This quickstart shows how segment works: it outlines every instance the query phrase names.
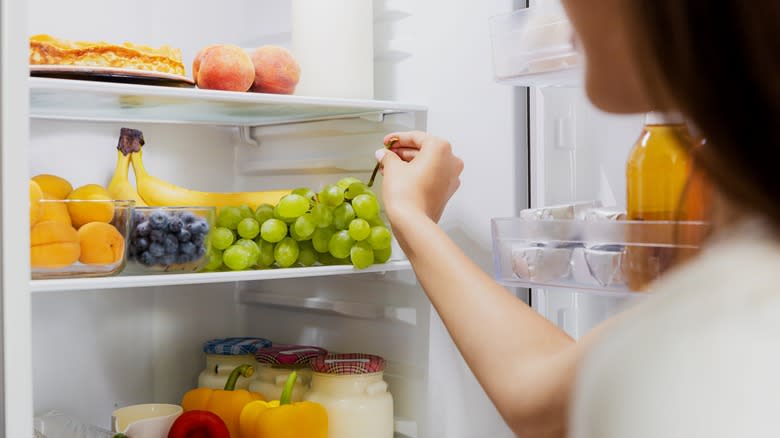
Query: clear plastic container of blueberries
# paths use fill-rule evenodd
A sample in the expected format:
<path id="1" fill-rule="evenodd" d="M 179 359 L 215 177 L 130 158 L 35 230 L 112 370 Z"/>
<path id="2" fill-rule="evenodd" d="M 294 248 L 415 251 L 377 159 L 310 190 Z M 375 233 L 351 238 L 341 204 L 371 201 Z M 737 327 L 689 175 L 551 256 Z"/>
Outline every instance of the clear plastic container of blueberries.
<path id="1" fill-rule="evenodd" d="M 187 273 L 201 271 L 208 263 L 208 257 L 211 231 L 214 227 L 216 213 L 214 207 L 137 207 L 133 214 L 129 237 L 126 273 L 133 274 L 168 273 Z"/>

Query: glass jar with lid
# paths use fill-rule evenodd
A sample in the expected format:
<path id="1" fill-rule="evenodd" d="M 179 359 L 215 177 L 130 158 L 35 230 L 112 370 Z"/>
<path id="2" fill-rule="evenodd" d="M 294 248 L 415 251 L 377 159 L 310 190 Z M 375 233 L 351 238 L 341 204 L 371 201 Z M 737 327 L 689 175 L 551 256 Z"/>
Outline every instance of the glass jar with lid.
<path id="1" fill-rule="evenodd" d="M 351 354 L 332 354 L 312 359 L 310 363 L 313 373 L 309 391 L 304 395 L 304 400 L 315 402 L 324 406 L 328 414 L 328 438 L 392 438 L 394 433 L 393 410 L 393 399 L 383 378 L 385 365 L 385 361 L 382 357 L 365 354 L 353 353 Z"/>
<path id="2" fill-rule="evenodd" d="M 206 367 L 200 374 L 198 380 L 198 387 L 203 387 L 217 389 L 222 389 L 234 368 L 244 364 L 255 364 L 255 353 L 260 349 L 272 347 L 272 342 L 266 339 L 249 337 L 236 337 L 234 338 L 223 338 L 210 340 L 204 343 L 203 350 L 206 355 Z M 236 385 L 236 389 L 246 389 L 253 378 L 239 377 Z"/>
<path id="3" fill-rule="evenodd" d="M 282 392 L 286 381 L 292 371 L 296 371 L 298 376 L 291 397 L 291 401 L 296 402 L 301 401 L 311 379 L 311 371 L 308 363 L 316 357 L 327 355 L 327 350 L 318 347 L 295 345 L 277 344 L 271 347 L 257 350 L 254 357 L 257 362 L 255 375 L 248 387 L 250 391 L 260 393 L 268 400 L 277 400 Z"/>

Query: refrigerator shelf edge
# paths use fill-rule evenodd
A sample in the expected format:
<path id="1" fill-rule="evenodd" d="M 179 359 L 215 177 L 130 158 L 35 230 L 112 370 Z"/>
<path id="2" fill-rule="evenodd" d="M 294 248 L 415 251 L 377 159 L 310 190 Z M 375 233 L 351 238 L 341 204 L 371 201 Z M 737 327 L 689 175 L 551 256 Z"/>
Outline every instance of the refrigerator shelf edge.
<path id="1" fill-rule="evenodd" d="M 491 35 L 493 56 L 493 68 L 496 81 L 507 85 L 537 87 L 564 86 L 577 86 L 582 84 L 583 72 L 583 57 L 576 49 L 573 42 L 573 29 L 559 3 L 549 1 L 543 6 L 535 6 L 492 17 L 489 22 Z"/>
<path id="2" fill-rule="evenodd" d="M 31 292 L 49 292 L 148 287 L 155 287 L 185 285 L 224 283 L 265 280 L 288 279 L 376 273 L 410 270 L 412 265 L 405 259 L 371 266 L 363 270 L 359 270 L 347 265 L 258 270 L 245 271 L 147 275 L 67 279 L 37 280 L 31 280 L 29 286 Z"/>
<path id="3" fill-rule="evenodd" d="M 30 78 L 30 117 L 39 119 L 120 122 L 174 123 L 231 126 L 260 126 L 346 118 L 361 118 L 381 121 L 384 115 L 400 113 L 415 113 L 424 114 L 427 110 L 424 106 L 386 101 L 330 98 L 192 89 L 143 85 L 108 83 L 48 78 Z"/>

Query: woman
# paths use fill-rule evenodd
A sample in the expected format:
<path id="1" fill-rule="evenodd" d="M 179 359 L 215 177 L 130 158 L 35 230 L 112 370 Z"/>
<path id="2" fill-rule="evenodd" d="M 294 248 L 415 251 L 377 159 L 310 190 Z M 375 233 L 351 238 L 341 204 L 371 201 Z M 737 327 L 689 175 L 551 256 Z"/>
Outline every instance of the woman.
<path id="1" fill-rule="evenodd" d="M 591 101 L 600 109 L 615 113 L 632 113 L 656 110 L 683 112 L 691 124 L 709 139 L 700 161 L 734 214 L 718 225 L 719 232 L 701 256 L 652 286 L 656 293 L 634 309 L 577 342 L 524 305 L 475 266 L 436 225 L 450 196 L 457 190 L 463 165 L 446 141 L 418 132 L 388 134 L 400 139 L 391 151 L 376 151 L 385 176 L 382 189 L 388 217 L 425 290 L 473 372 L 511 428 L 522 437 L 573 436 L 598 438 L 780 436 L 780 189 L 775 169 L 780 141 L 780 2 L 774 0 L 707 2 L 694 0 L 563 0 L 587 59 L 586 88 Z M 492 363 L 496 356 L 506 358 L 499 374 Z"/>

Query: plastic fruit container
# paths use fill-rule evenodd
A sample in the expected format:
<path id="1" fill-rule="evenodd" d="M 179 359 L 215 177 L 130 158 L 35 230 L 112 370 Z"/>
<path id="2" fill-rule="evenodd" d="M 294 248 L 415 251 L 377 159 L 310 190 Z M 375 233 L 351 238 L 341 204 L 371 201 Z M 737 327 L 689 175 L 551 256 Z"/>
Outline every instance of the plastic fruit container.
<path id="1" fill-rule="evenodd" d="M 39 205 L 41 213 L 39 219 L 31 225 L 30 233 L 31 253 L 31 275 L 33 279 L 42 279 L 107 276 L 116 275 L 124 269 L 126 262 L 126 252 L 130 222 L 134 208 L 134 201 L 86 200 L 41 200 Z M 84 223 L 77 230 L 73 225 L 74 223 Z"/>
<path id="2" fill-rule="evenodd" d="M 215 214 L 215 207 L 139 207 L 135 209 L 130 227 L 130 237 L 128 247 L 128 273 L 137 274 L 162 273 L 174 272 L 180 273 L 201 271 L 208 263 L 208 252 L 211 232 L 214 228 Z"/>

